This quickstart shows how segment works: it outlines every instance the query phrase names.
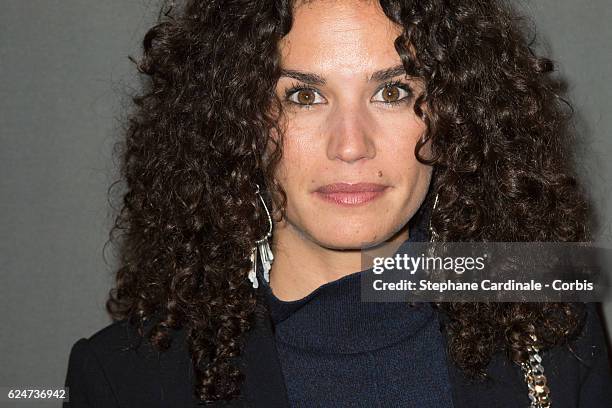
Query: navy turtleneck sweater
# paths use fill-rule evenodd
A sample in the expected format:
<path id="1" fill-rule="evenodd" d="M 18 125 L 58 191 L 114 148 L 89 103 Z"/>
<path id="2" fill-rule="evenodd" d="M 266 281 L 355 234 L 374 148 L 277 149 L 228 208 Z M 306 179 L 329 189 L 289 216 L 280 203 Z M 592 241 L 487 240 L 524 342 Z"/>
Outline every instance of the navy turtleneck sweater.
<path id="1" fill-rule="evenodd" d="M 258 266 L 258 277 L 264 291 L 274 329 L 276 344 L 291 407 L 391 407 L 452 408 L 451 391 L 447 368 L 447 358 L 437 313 L 429 303 L 419 303 L 413 306 L 400 302 L 360 302 L 360 282 L 363 271 L 353 273 L 321 286 L 302 299 L 288 302 L 277 298 L 262 277 Z"/>

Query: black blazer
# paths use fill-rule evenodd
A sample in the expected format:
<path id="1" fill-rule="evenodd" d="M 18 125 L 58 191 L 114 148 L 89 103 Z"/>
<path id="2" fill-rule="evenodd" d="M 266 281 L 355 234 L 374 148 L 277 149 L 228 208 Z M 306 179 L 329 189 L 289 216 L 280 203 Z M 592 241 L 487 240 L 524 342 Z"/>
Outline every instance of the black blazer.
<path id="1" fill-rule="evenodd" d="M 70 401 L 64 403 L 64 408 L 102 407 L 107 408 L 119 408 L 196 407 L 198 402 L 193 395 L 193 373 L 183 331 L 174 331 L 171 349 L 162 353 L 156 352 L 149 342 L 143 341 L 139 350 L 129 349 L 138 341 L 135 329 L 124 320 L 109 325 L 88 338 L 81 338 L 73 346 L 70 354 L 66 382 Z M 603 330 L 595 305 L 591 302 L 588 306 L 587 320 L 580 337 L 571 345 L 572 351 L 566 347 L 553 349 L 543 353 L 543 363 L 551 394 L 552 408 L 612 408 L 612 380 Z M 228 403 L 218 402 L 207 405 L 213 407 L 289 407 L 284 381 L 275 346 L 273 330 L 266 308 L 260 304 L 256 317 L 256 324 L 248 334 L 244 352 L 238 361 L 246 377 L 242 387 L 242 398 Z M 510 362 L 500 353 L 492 359 L 488 371 L 493 380 L 485 382 L 471 382 L 450 362 L 449 370 L 454 408 L 529 408 L 528 390 L 519 366 Z M 440 314 L 442 331 L 446 320 L 444 314 Z M 306 400 L 301 406 L 309 406 Z M 336 406 L 342 406 L 341 400 Z"/>

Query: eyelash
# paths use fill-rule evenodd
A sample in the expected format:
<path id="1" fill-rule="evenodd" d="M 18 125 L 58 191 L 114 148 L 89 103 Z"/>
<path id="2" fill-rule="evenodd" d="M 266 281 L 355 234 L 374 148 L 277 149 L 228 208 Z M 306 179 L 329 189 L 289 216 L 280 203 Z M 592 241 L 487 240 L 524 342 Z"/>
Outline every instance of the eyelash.
<path id="1" fill-rule="evenodd" d="M 412 99 L 413 93 L 412 89 L 405 83 L 399 80 L 394 80 L 386 83 L 376 90 L 376 94 L 382 89 L 395 86 L 400 88 L 404 90 L 408 95 L 401 99 L 396 101 L 386 102 L 382 102 L 383 104 L 394 106 L 409 102 Z M 292 84 L 290 88 L 285 91 L 285 98 L 290 104 L 296 105 L 300 108 L 305 109 L 312 109 L 313 104 L 300 104 L 292 101 L 288 98 L 296 92 L 306 90 L 312 91 L 318 93 L 316 89 L 296 82 Z"/>

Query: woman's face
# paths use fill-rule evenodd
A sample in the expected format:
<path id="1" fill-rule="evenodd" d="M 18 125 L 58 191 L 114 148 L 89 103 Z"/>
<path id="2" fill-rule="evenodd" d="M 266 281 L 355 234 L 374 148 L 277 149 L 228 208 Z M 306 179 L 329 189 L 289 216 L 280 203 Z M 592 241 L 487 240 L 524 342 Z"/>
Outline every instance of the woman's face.
<path id="1" fill-rule="evenodd" d="M 413 112 L 413 102 L 420 89 L 416 81 L 407 80 L 393 42 L 401 30 L 385 16 L 378 2 L 317 0 L 296 7 L 293 28 L 281 42 L 281 65 L 285 72 L 278 82 L 276 92 L 284 103 L 286 133 L 283 144 L 283 157 L 275 175 L 287 194 L 287 228 L 326 248 L 339 249 L 359 249 L 387 240 L 406 225 L 423 201 L 431 178 L 431 166 L 421 164 L 415 157 L 415 145 L 426 129 L 424 124 Z M 370 183 L 359 188 L 351 184 Z M 428 146 L 422 153 L 429 153 Z"/>

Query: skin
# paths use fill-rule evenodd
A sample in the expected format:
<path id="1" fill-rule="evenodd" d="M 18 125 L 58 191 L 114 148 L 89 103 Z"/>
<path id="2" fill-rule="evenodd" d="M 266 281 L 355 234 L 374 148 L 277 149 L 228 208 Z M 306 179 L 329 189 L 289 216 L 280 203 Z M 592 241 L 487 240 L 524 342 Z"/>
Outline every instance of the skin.
<path id="1" fill-rule="evenodd" d="M 407 223 L 423 202 L 431 179 L 431 167 L 418 162 L 415 156 L 415 145 L 427 128 L 413 111 L 414 99 L 423 88 L 419 81 L 409 78 L 402 71 L 387 79 L 371 79 L 374 72 L 400 66 L 401 60 L 392 43 L 402 30 L 387 18 L 377 2 L 318 0 L 296 6 L 293 27 L 280 44 L 282 69 L 316 74 L 325 80 L 325 84 L 311 84 L 284 75 L 278 80 L 276 92 L 283 102 L 284 116 L 283 157 L 275 176 L 287 194 L 287 217 L 274 225 L 272 248 L 275 257 L 270 274 L 270 285 L 277 298 L 288 301 L 302 298 L 323 284 L 362 270 L 361 249 L 387 242 L 399 244 L 409 237 Z M 388 185 L 387 191 L 377 199 L 358 206 L 347 207 L 325 201 L 313 193 L 318 187 L 337 182 L 370 182 Z M 296 91 L 286 97 L 286 91 L 296 85 L 309 87 L 314 90 Z M 385 87 L 386 82 L 398 80 L 403 84 Z M 429 154 L 428 144 L 422 152 Z M 388 101 L 402 101 L 394 105 Z"/>

